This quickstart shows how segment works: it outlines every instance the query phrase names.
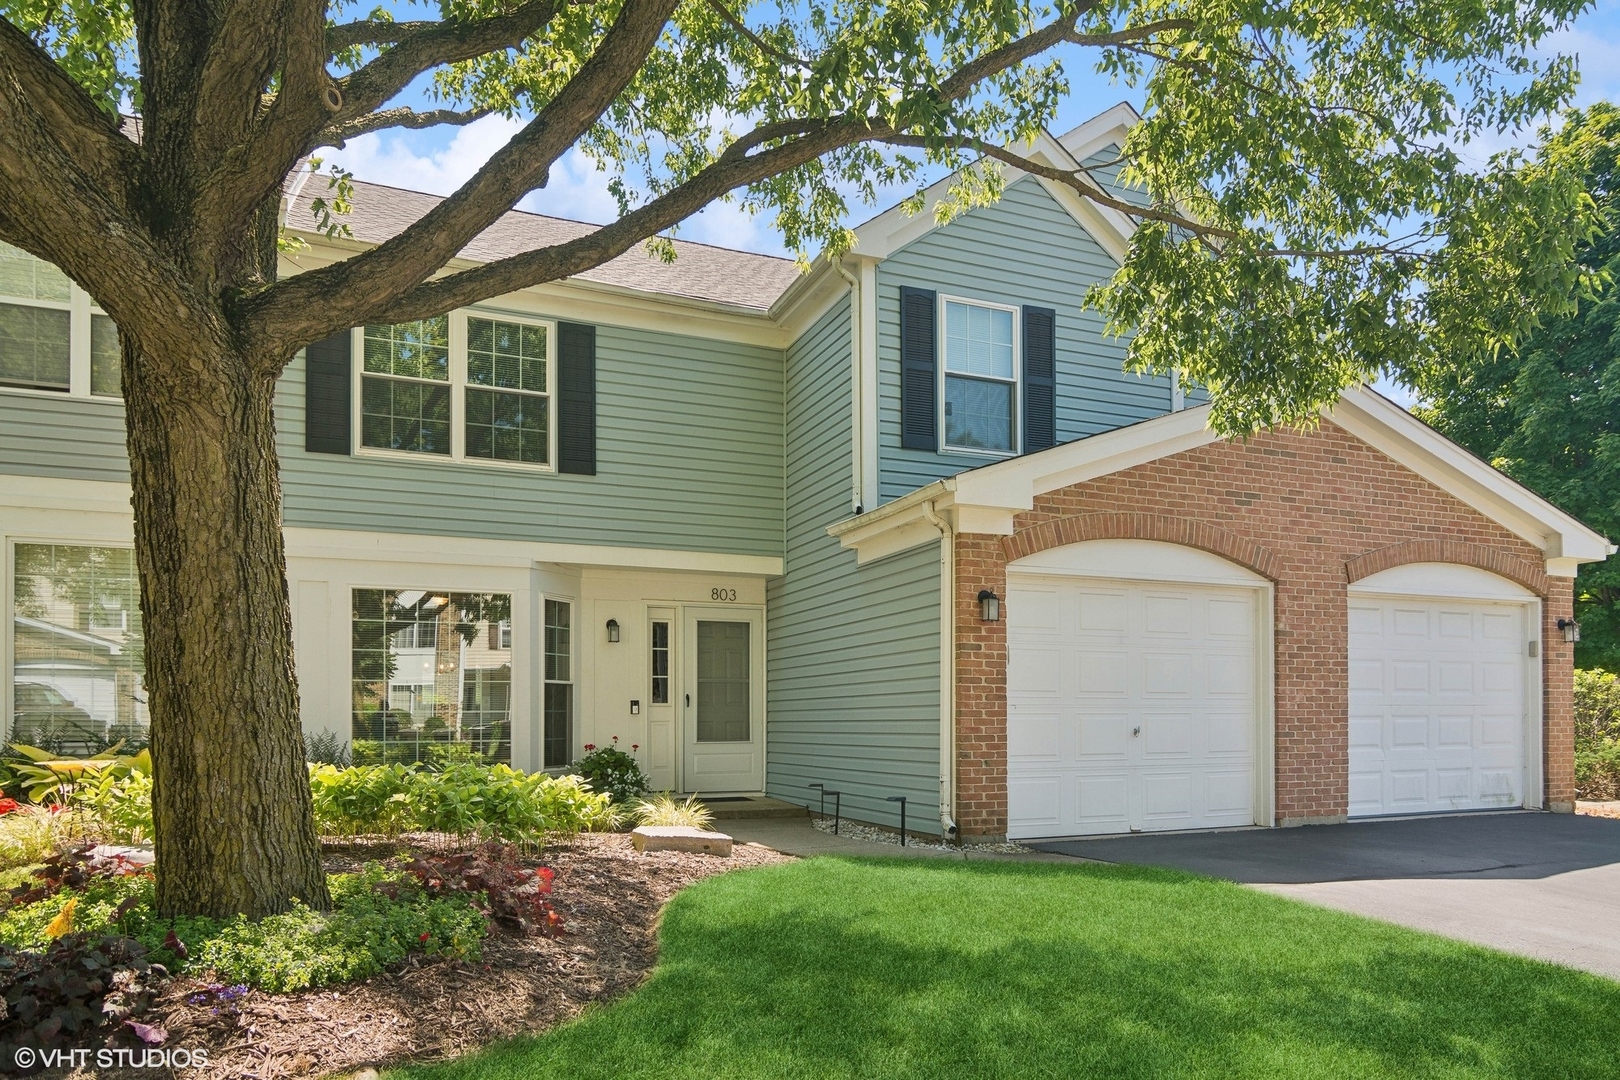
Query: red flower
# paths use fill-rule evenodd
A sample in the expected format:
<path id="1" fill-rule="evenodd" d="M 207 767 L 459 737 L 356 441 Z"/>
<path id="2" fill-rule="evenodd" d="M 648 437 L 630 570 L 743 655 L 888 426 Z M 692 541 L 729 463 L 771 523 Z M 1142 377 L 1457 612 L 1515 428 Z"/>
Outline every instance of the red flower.
<path id="1" fill-rule="evenodd" d="M 584 749 L 588 752 L 594 751 L 596 748 L 595 744 L 586 743 L 588 744 L 584 744 Z"/>
<path id="2" fill-rule="evenodd" d="M 0 816 L 19 809 L 19 803 L 15 800 L 8 797 L 0 797 Z"/>
<path id="3" fill-rule="evenodd" d="M 536 873 L 548 885 L 554 880 L 556 872 L 553 868 L 542 866 L 537 869 Z"/>
<path id="4" fill-rule="evenodd" d="M 430 937 L 430 933 L 424 931 L 419 937 L 419 941 L 424 943 L 428 941 Z"/>
<path id="5" fill-rule="evenodd" d="M 634 744 L 633 742 L 632 747 L 632 751 L 639 751 L 639 744 Z"/>

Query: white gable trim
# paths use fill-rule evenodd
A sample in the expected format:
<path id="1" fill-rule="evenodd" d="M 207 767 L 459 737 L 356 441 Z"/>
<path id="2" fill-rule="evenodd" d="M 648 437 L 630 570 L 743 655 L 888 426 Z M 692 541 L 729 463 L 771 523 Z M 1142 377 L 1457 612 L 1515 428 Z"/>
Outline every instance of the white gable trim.
<path id="1" fill-rule="evenodd" d="M 1081 160 L 1109 145 L 1122 145 L 1127 131 L 1139 117 L 1128 104 L 1120 103 L 1058 139 L 1043 131 L 1031 142 L 1013 151 L 1047 166 L 1064 171 L 1078 170 Z M 883 260 L 940 227 L 935 213 L 959 175 L 954 173 L 926 188 L 923 208 L 917 214 L 908 214 L 897 204 L 857 227 L 851 254 Z M 1037 177 L 1042 186 L 1116 262 L 1123 262 L 1135 224 L 1125 215 L 1087 200 L 1066 185 Z M 1009 169 L 1008 184 L 1028 175 L 1017 169 Z"/>
<path id="2" fill-rule="evenodd" d="M 1012 535 L 1015 514 L 1032 508 L 1036 496 L 1218 441 L 1207 425 L 1211 406 L 1203 405 L 965 472 L 928 485 L 878 509 L 832 526 L 827 530 L 863 562 L 915 546 L 937 534 L 922 527 L 928 507 L 947 517 L 955 531 Z M 1365 388 L 1345 392 L 1327 416 L 1342 428 L 1542 550 L 1549 574 L 1572 577 L 1579 563 L 1601 561 L 1616 550 L 1605 538 L 1467 452 L 1380 395 Z"/>

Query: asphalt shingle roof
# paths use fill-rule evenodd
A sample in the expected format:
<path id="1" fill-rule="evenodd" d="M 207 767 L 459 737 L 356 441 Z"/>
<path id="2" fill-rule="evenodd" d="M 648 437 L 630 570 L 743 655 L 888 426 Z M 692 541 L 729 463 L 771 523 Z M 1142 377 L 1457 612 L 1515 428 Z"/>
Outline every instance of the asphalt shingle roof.
<path id="1" fill-rule="evenodd" d="M 740 306 L 765 311 L 800 275 L 792 260 L 686 241 L 675 240 L 676 261 L 666 264 L 639 245 L 577 278 L 641 291 Z M 442 201 L 442 197 L 358 180 L 354 181 L 353 209 L 346 219 L 355 240 L 379 244 L 400 233 Z M 521 211 L 509 211 L 459 253 L 468 260 L 488 262 L 584 236 L 600 226 Z M 326 190 L 326 183 L 312 176 L 293 197 L 286 219 L 291 228 L 312 228 L 310 200 Z"/>

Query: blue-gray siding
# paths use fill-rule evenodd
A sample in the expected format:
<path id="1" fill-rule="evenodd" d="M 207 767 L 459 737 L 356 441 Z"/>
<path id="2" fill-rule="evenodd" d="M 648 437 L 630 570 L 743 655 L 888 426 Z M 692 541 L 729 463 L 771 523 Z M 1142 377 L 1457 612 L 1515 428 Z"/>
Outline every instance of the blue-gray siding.
<path id="1" fill-rule="evenodd" d="M 841 303 L 816 323 L 788 352 L 787 387 L 788 497 L 786 575 L 768 585 L 768 793 L 801 805 L 814 801 L 813 781 L 843 792 L 843 813 L 862 820 L 896 825 L 899 810 L 886 796 L 908 796 L 908 826 L 938 834 L 940 565 L 938 542 L 863 566 L 824 529 L 851 514 L 850 324 L 847 301 Z"/>
<path id="2" fill-rule="evenodd" d="M 124 410 L 121 403 L 50 396 L 0 392 L 0 473 L 81 480 L 129 482 L 124 433 Z"/>
<path id="3" fill-rule="evenodd" d="M 1056 395 L 1056 438 L 1061 443 L 1161 414 L 1170 408 L 1169 380 L 1123 373 L 1124 341 L 1104 336 L 1101 317 L 1080 307 L 1089 286 L 1110 276 L 1117 265 L 1033 178 L 1012 183 L 996 204 L 969 212 L 943 228 L 934 230 L 881 263 L 877 269 L 879 385 L 880 500 L 889 501 L 937 479 L 996 459 L 900 448 L 899 288 L 907 285 L 996 303 L 1052 307 L 1057 311 Z"/>
<path id="4" fill-rule="evenodd" d="M 597 476 L 560 475 L 497 467 L 306 453 L 303 447 L 304 373 L 301 356 L 284 377 L 277 403 L 287 522 L 291 526 L 464 536 L 511 540 L 658 547 L 776 556 L 782 551 L 782 351 L 601 325 L 597 331 Z"/>

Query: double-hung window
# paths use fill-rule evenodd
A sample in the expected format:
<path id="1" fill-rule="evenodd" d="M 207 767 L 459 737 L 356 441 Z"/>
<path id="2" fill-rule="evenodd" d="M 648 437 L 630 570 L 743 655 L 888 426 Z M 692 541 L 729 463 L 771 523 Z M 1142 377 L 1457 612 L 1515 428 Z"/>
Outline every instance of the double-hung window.
<path id="1" fill-rule="evenodd" d="M 942 425 L 944 449 L 998 455 L 1017 454 L 1020 443 L 1018 332 L 1017 308 L 942 296 L 943 356 Z"/>
<path id="2" fill-rule="evenodd" d="M 367 326 L 356 332 L 362 337 L 359 403 L 360 450 L 429 455 L 447 460 L 500 463 L 549 469 L 554 466 L 554 324 L 474 311 L 461 311 L 404 324 Z"/>
<path id="3" fill-rule="evenodd" d="M 94 307 L 88 295 L 55 266 L 0 241 L 0 387 L 87 397 L 117 398 L 121 395 L 119 341 L 113 321 Z"/>

